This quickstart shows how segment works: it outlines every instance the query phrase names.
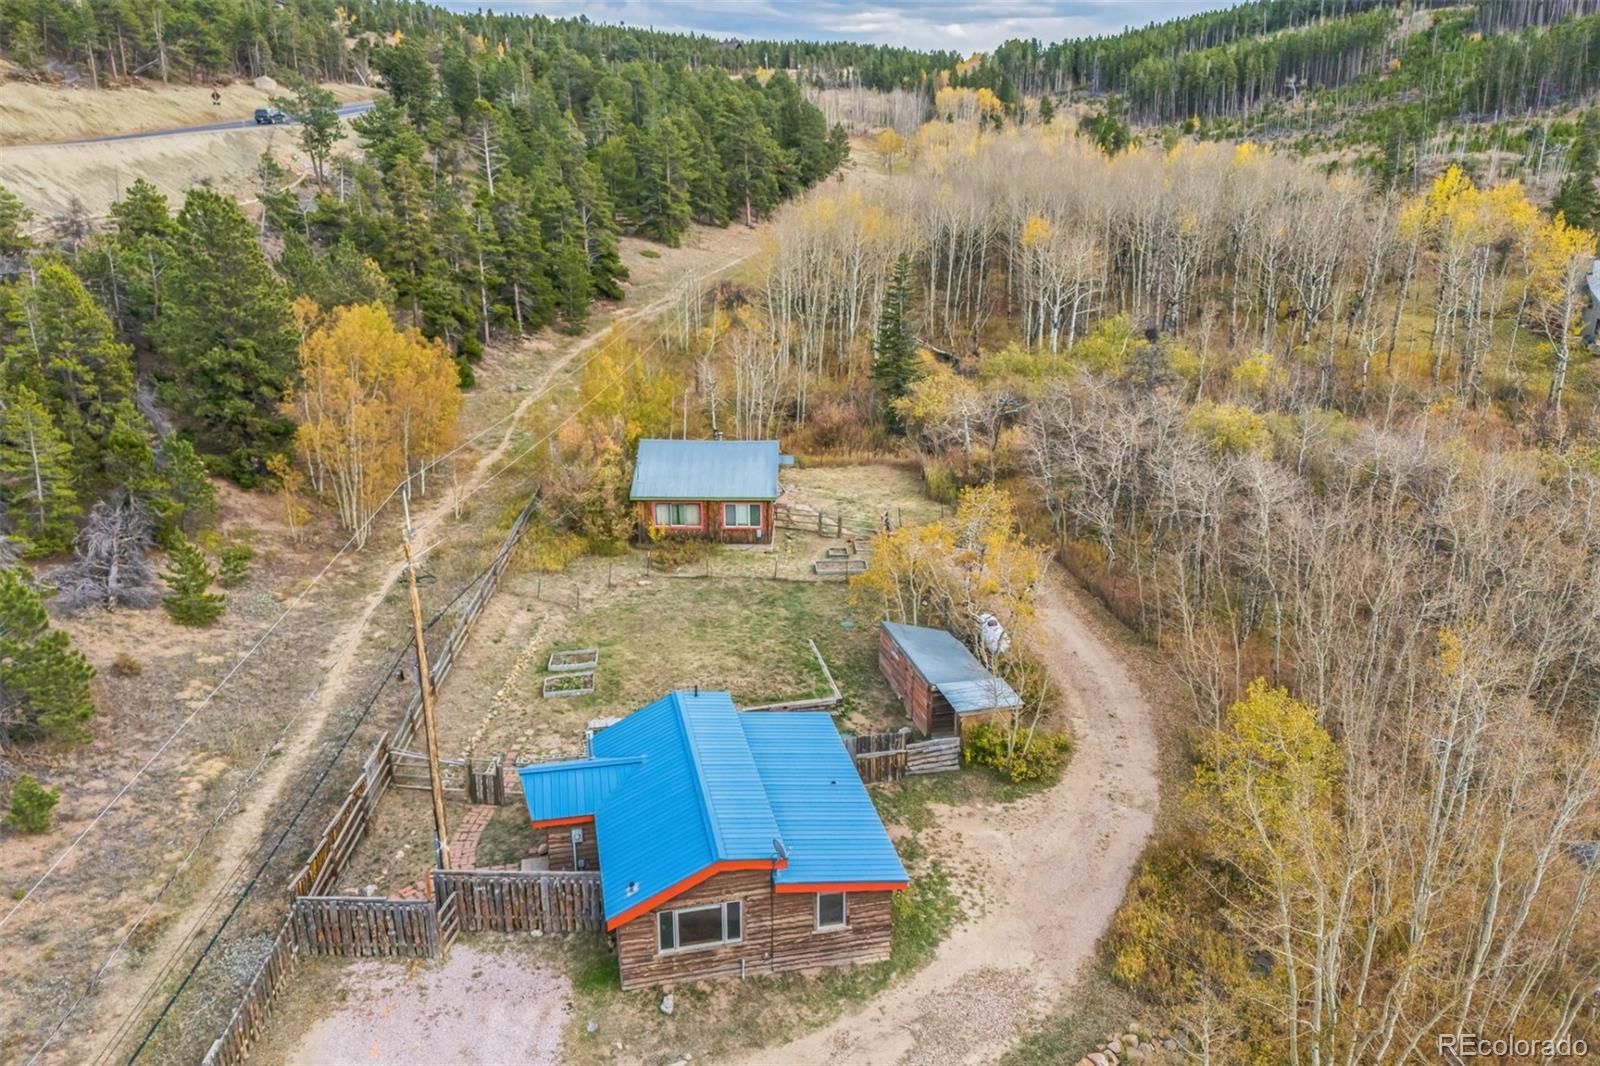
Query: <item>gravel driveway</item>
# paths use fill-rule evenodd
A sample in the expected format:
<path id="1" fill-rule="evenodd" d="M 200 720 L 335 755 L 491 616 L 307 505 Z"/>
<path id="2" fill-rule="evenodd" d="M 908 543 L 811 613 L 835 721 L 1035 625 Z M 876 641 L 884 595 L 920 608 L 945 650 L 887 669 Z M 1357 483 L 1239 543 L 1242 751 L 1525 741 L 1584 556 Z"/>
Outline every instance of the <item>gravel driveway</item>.
<path id="1" fill-rule="evenodd" d="M 809 1066 L 835 1062 L 861 1066 L 884 1066 L 905 1061 L 925 1066 L 993 1061 L 1026 1033 L 1031 1021 L 1069 988 L 1120 904 L 1127 883 L 1151 831 L 1158 800 L 1157 747 L 1150 706 L 1104 634 L 1112 624 L 1054 567 L 1039 602 L 1042 636 L 1053 683 L 1064 693 L 1077 749 L 1067 771 L 1055 788 L 1009 807 L 949 810 L 940 826 L 958 835 L 964 853 L 984 858 L 987 905 L 982 915 L 956 929 L 925 968 L 829 1026 L 785 1046 L 754 1053 L 746 1062 L 766 1066 Z"/>
<path id="2" fill-rule="evenodd" d="M 285 1061 L 295 1066 L 324 1066 L 438 1063 L 512 1063 L 523 1066 L 559 1063 L 563 1028 L 570 1013 L 570 984 L 565 976 L 529 958 L 527 952 L 503 951 L 457 942 L 445 959 L 420 964 L 407 960 L 368 961 L 350 965 L 340 974 L 338 991 L 343 1003 L 315 1023 L 293 1046 Z"/>

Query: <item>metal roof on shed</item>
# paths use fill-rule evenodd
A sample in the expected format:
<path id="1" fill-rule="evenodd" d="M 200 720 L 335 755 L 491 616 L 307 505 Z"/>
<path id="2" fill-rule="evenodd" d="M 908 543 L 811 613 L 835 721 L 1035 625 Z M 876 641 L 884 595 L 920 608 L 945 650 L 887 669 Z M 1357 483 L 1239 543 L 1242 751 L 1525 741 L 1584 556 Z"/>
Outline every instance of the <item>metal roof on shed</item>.
<path id="1" fill-rule="evenodd" d="M 778 495 L 779 442 L 772 441 L 645 439 L 639 442 L 630 497 L 634 500 L 775 500 Z"/>
<path id="2" fill-rule="evenodd" d="M 944 696 L 958 715 L 1001 708 L 1020 708 L 1023 702 L 1008 683 L 985 669 L 967 647 L 947 630 L 885 621 L 883 627 L 921 676 Z"/>

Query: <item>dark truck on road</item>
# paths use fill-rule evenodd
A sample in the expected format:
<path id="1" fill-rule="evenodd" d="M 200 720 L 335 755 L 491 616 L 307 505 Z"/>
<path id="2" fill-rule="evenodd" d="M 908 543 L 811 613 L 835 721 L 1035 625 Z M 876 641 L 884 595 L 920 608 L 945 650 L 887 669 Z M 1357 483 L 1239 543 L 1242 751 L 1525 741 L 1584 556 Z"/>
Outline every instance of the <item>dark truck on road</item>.
<path id="1" fill-rule="evenodd" d="M 254 110 L 254 120 L 256 124 L 283 124 L 288 122 L 288 117 L 282 110 L 275 108 L 259 108 Z"/>

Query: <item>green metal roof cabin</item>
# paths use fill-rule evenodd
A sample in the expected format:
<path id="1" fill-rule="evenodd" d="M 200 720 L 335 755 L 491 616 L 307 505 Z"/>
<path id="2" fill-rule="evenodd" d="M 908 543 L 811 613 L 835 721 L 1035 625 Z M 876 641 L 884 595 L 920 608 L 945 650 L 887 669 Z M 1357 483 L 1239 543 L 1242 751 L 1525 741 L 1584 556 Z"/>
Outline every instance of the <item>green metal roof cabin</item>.
<path id="1" fill-rule="evenodd" d="M 757 441 L 646 439 L 639 442 L 630 497 L 635 506 L 640 539 L 666 535 L 701 537 L 732 543 L 771 544 L 773 526 L 773 507 L 780 494 L 778 470 L 788 462 L 774 439 Z"/>

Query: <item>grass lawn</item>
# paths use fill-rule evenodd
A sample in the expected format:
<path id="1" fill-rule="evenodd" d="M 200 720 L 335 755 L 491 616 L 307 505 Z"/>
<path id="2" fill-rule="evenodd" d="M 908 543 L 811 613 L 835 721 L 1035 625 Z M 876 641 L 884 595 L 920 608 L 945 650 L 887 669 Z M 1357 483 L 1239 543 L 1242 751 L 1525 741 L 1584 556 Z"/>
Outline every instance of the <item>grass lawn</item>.
<path id="1" fill-rule="evenodd" d="M 840 584 L 731 577 L 654 577 L 624 581 L 594 597 L 583 609 L 562 619 L 535 658 L 540 668 L 554 650 L 596 646 L 600 653 L 593 695 L 546 700 L 539 695 L 544 671 L 532 669 L 514 682 L 519 690 L 510 701 L 527 725 L 571 748 L 590 718 L 624 715 L 675 688 L 727 689 L 740 706 L 828 695 L 828 683 L 808 642 L 814 639 L 845 699 L 837 717 L 842 731 L 897 729 L 906 719 L 877 668 L 877 632 L 874 620 L 850 607 L 847 588 Z"/>

